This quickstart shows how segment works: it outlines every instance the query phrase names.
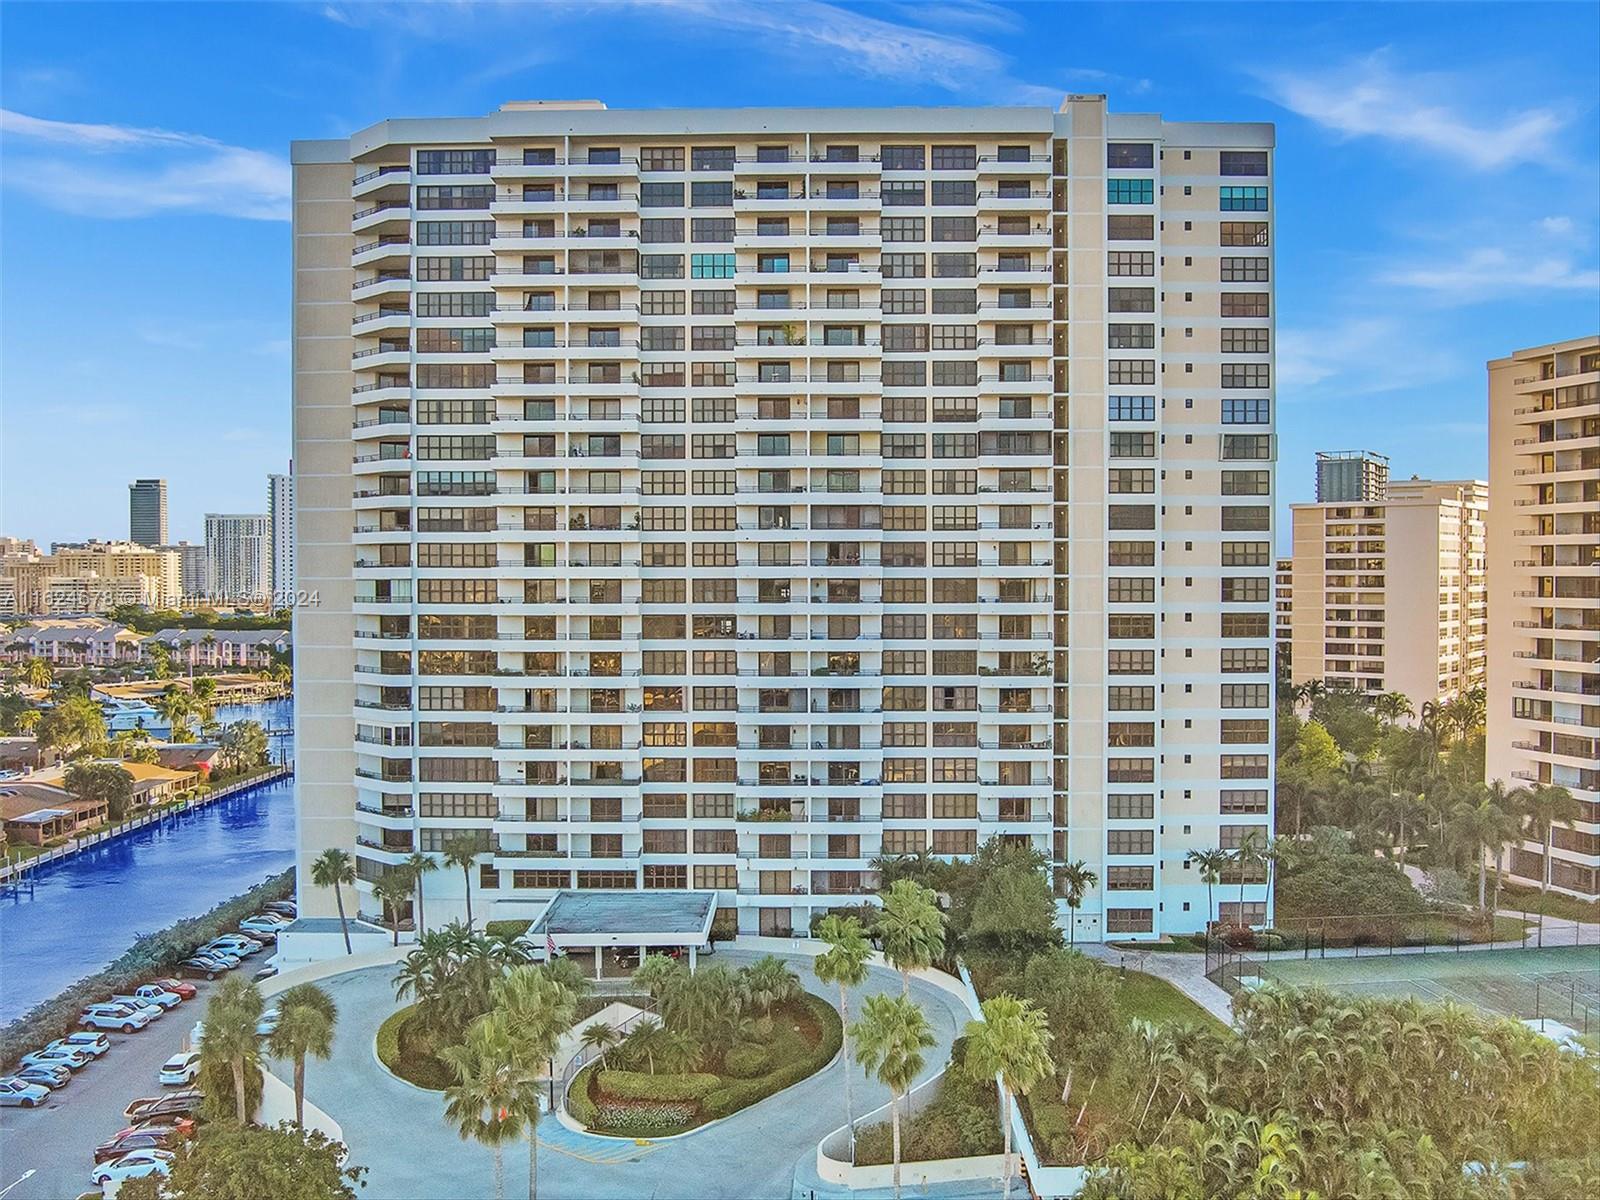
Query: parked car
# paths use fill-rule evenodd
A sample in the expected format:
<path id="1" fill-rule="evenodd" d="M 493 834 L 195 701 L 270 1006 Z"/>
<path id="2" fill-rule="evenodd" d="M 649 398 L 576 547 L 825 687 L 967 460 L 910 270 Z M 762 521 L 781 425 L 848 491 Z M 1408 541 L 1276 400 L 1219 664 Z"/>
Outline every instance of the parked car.
<path id="1" fill-rule="evenodd" d="M 96 1147 L 94 1153 L 95 1164 L 109 1162 L 131 1152 L 156 1149 L 169 1150 L 186 1136 L 172 1128 L 132 1128 L 121 1132 Z"/>
<path id="2" fill-rule="evenodd" d="M 165 1062 L 159 1071 L 159 1083 L 168 1086 L 181 1086 L 193 1083 L 200 1069 L 200 1056 L 198 1049 L 174 1055 Z"/>
<path id="3" fill-rule="evenodd" d="M 87 1006 L 80 1015 L 79 1024 L 87 1027 L 102 1029 L 116 1029 L 129 1034 L 146 1027 L 152 1019 L 145 1011 L 135 1009 L 128 1005 L 115 1003 L 100 1003 Z"/>
<path id="4" fill-rule="evenodd" d="M 146 984 L 134 989 L 133 995 L 148 1003 L 152 1003 L 165 1010 L 169 1010 L 178 1006 L 182 1002 L 183 997 L 156 984 Z"/>
<path id="5" fill-rule="evenodd" d="M 59 1042 L 54 1042 L 41 1049 L 21 1056 L 20 1062 L 25 1065 L 43 1065 L 62 1066 L 72 1071 L 80 1070 L 93 1060 L 91 1056 L 85 1052 L 63 1045 Z"/>
<path id="6" fill-rule="evenodd" d="M 298 910 L 296 902 L 284 900 L 271 902 L 265 905 L 263 912 L 276 913 L 292 920 L 296 918 Z"/>
<path id="7" fill-rule="evenodd" d="M 192 977 L 213 980 L 230 968 L 213 959 L 194 956 L 183 960 L 178 964 L 180 969 L 186 974 Z"/>
<path id="8" fill-rule="evenodd" d="M 177 995 L 183 1000 L 193 999 L 198 993 L 194 985 L 174 978 L 161 978 L 150 981 L 152 984 Z"/>
<path id="9" fill-rule="evenodd" d="M 277 975 L 280 969 L 275 963 L 268 963 L 255 972 L 253 979 L 258 981 L 270 978 Z"/>
<path id="10" fill-rule="evenodd" d="M 65 1086 L 71 1080 L 71 1070 L 64 1065 L 45 1063 L 21 1064 L 16 1071 L 15 1077 L 23 1082 L 53 1089 Z"/>
<path id="11" fill-rule="evenodd" d="M 61 1044 L 73 1047 L 96 1058 L 110 1051 L 110 1043 L 104 1034 L 85 1031 L 80 1031 L 69 1034 L 52 1045 Z"/>
<path id="12" fill-rule="evenodd" d="M 120 1184 L 128 1179 L 145 1177 L 153 1175 L 165 1176 L 169 1174 L 174 1155 L 168 1150 L 150 1149 L 131 1152 L 111 1162 L 96 1166 L 90 1177 L 93 1185 L 102 1189 L 113 1183 Z"/>
<path id="13" fill-rule="evenodd" d="M 214 939 L 203 948 L 206 952 L 221 952 L 241 959 L 260 952 L 264 946 L 262 942 L 243 934 L 226 934 Z"/>
<path id="14" fill-rule="evenodd" d="M 291 923 L 291 919 L 276 914 L 262 913 L 239 922 L 239 929 L 247 934 L 260 935 L 276 938 L 278 932 Z"/>
<path id="15" fill-rule="evenodd" d="M 280 1012 L 276 1007 L 266 1009 L 262 1014 L 256 1026 L 256 1035 L 264 1037 L 273 1033 L 279 1024 Z"/>
<path id="16" fill-rule="evenodd" d="M 134 1100 L 124 1109 L 124 1116 L 132 1122 L 163 1113 L 176 1113 L 185 1115 L 197 1111 L 203 1101 L 203 1093 L 199 1088 L 187 1087 L 181 1090 L 153 1096 L 142 1097 Z"/>
<path id="17" fill-rule="evenodd" d="M 165 1014 L 166 1009 L 132 994 L 116 994 L 111 997 L 111 1002 L 123 1004 L 135 1009 L 148 1013 L 152 1022 Z"/>
<path id="18" fill-rule="evenodd" d="M 230 968 L 237 967 L 244 957 L 243 953 L 226 947 L 209 944 L 196 951 L 194 957 L 207 958 L 212 959 Z"/>
<path id="19" fill-rule="evenodd" d="M 45 1102 L 49 1095 L 49 1088 L 26 1082 L 14 1076 L 0 1077 L 0 1106 L 36 1107 Z"/>
<path id="20" fill-rule="evenodd" d="M 192 1137 L 204 1119 L 197 1113 L 167 1113 L 161 1115 L 139 1118 L 116 1134 L 114 1140 L 125 1138 L 139 1132 L 165 1132 L 178 1139 Z"/>

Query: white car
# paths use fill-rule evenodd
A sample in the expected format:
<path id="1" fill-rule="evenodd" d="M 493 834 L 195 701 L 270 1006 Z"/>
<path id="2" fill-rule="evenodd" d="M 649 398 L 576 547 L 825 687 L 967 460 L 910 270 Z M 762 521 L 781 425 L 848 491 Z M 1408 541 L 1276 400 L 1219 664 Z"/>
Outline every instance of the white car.
<path id="1" fill-rule="evenodd" d="M 68 1047 L 56 1042 L 36 1051 L 21 1056 L 19 1060 L 23 1065 L 45 1065 L 62 1066 L 76 1072 L 89 1064 L 91 1056 L 84 1052 Z"/>
<path id="2" fill-rule="evenodd" d="M 135 995 L 129 994 L 116 994 L 111 997 L 111 1002 L 125 1005 L 136 1010 L 148 1013 L 152 1021 L 164 1015 L 166 1010 L 160 1006 Z"/>
<path id="3" fill-rule="evenodd" d="M 288 919 L 272 914 L 261 914 L 239 922 L 239 929 L 248 934 L 255 934 L 275 938 L 279 931 L 291 923 Z"/>
<path id="4" fill-rule="evenodd" d="M 152 1019 L 148 1012 L 121 1003 L 101 1003 L 88 1006 L 80 1015 L 79 1024 L 91 1028 L 120 1030 L 126 1034 L 145 1028 Z"/>
<path id="5" fill-rule="evenodd" d="M 276 1008 L 270 1008 L 264 1011 L 257 1024 L 256 1029 L 257 1035 L 264 1037 L 273 1033 L 279 1024 L 280 1018 L 280 1011 Z"/>
<path id="6" fill-rule="evenodd" d="M 205 1026 L 204 1021 L 197 1021 L 191 1029 L 189 1038 L 191 1049 L 195 1051 L 199 1050 L 202 1044 L 204 1036 Z"/>
<path id="7" fill-rule="evenodd" d="M 193 1082 L 197 1076 L 201 1065 L 201 1055 L 198 1049 L 174 1055 L 165 1062 L 159 1071 L 159 1083 L 168 1086 L 182 1086 Z"/>
<path id="8" fill-rule="evenodd" d="M 50 1090 L 40 1085 L 27 1083 L 12 1076 L 0 1078 L 0 1106 L 38 1107 L 49 1098 Z"/>
<path id="9" fill-rule="evenodd" d="M 109 1040 L 103 1034 L 84 1031 L 78 1031 L 70 1034 L 59 1040 L 59 1044 L 70 1046 L 94 1057 L 98 1057 L 108 1052 L 110 1048 Z"/>
<path id="10" fill-rule="evenodd" d="M 135 989 L 133 995 L 147 1003 L 153 1004 L 165 1010 L 169 1010 L 176 1007 L 182 1003 L 182 997 L 154 984 L 146 984 Z"/>
<path id="11" fill-rule="evenodd" d="M 174 1156 L 170 1151 L 150 1149 L 133 1151 L 107 1163 L 97 1165 L 91 1175 L 91 1183 L 102 1190 L 112 1183 L 120 1184 L 129 1179 L 146 1177 L 152 1175 L 167 1176 Z"/>
<path id="12" fill-rule="evenodd" d="M 263 947 L 261 943 L 241 935 L 225 935 L 212 941 L 202 948 L 203 953 L 221 953 L 241 960 L 260 951 Z"/>

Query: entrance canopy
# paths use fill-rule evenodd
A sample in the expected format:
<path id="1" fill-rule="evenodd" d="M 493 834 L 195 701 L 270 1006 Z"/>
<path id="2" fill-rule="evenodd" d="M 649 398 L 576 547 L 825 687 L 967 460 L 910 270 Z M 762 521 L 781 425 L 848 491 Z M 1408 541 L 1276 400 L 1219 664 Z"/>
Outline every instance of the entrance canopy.
<path id="1" fill-rule="evenodd" d="M 697 947 L 707 944 L 716 908 L 716 892 L 665 890 L 622 892 L 564 890 L 557 893 L 528 931 L 527 938 L 537 947 L 552 942 L 559 948 L 688 946 Z"/>

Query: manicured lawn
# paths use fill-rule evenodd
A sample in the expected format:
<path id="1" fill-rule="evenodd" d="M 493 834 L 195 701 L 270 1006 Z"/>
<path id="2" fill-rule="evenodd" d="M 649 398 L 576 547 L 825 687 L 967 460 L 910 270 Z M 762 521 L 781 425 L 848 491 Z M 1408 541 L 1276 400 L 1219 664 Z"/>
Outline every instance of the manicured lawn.
<path id="1" fill-rule="evenodd" d="M 1589 903 L 1553 892 L 1542 895 L 1535 889 L 1513 888 L 1505 885 L 1502 889 L 1500 906 L 1502 910 L 1524 910 L 1531 914 L 1542 912 L 1547 916 L 1554 916 L 1582 922 L 1600 923 L 1600 903 Z"/>
<path id="2" fill-rule="evenodd" d="M 1157 1025 L 1184 1023 L 1222 1029 L 1222 1023 L 1171 984 L 1148 974 L 1130 971 L 1123 978 L 1119 1001 L 1124 1016 L 1129 1020 L 1145 1020 Z"/>

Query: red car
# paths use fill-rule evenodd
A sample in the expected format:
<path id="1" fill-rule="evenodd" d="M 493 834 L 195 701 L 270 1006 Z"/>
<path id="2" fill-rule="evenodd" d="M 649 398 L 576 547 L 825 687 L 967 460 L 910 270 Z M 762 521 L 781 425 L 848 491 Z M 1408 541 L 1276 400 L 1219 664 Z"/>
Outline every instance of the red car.
<path id="1" fill-rule="evenodd" d="M 197 994 L 197 988 L 192 984 L 181 980 L 170 978 L 164 978 L 149 981 L 154 985 L 179 996 L 181 1000 L 187 1001 L 194 998 Z"/>
<path id="2" fill-rule="evenodd" d="M 160 1149 L 172 1150 L 185 1135 L 170 1127 L 158 1128 L 132 1128 L 97 1146 L 94 1153 L 94 1160 L 96 1164 L 110 1161 L 134 1150 Z"/>

